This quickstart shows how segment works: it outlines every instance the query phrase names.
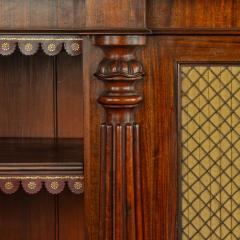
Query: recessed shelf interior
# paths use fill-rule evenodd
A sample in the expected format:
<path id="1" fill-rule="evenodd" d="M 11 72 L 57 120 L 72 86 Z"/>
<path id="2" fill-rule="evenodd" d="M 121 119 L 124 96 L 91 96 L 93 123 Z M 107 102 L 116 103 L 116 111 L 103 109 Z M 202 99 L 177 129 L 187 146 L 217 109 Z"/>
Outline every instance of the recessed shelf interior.
<path id="1" fill-rule="evenodd" d="M 83 152 L 84 141 L 83 136 L 83 112 L 82 59 L 81 55 L 72 57 L 63 52 L 54 57 L 46 56 L 41 50 L 32 56 L 25 56 L 17 51 L 10 56 L 0 56 L 0 175 L 42 175 L 76 175 L 83 174 L 83 163 L 84 159 Z M 75 240 L 84 239 L 84 226 L 83 203 L 84 194 L 75 195 L 67 188 L 58 195 L 52 195 L 43 188 L 36 195 L 29 195 L 20 187 L 18 191 L 12 195 L 7 195 L 0 191 L 0 230 L 2 238 L 10 240 L 14 239 L 23 240 L 51 240 L 55 239 L 64 240 Z M 11 221 L 11 230 L 7 225 Z"/>

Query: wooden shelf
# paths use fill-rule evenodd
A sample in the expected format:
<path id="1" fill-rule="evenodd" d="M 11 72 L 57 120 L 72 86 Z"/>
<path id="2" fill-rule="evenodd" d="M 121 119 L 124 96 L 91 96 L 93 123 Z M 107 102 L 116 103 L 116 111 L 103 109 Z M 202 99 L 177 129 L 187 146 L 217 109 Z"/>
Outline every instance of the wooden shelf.
<path id="1" fill-rule="evenodd" d="M 80 138 L 76 139 L 69 139 L 61 138 L 63 139 L 40 138 L 0 138 L 0 163 L 43 163 L 50 162 L 54 163 L 69 162 L 81 162 L 83 159 L 83 139 Z"/>
<path id="2" fill-rule="evenodd" d="M 59 193 L 63 190 L 65 185 L 67 184 L 72 192 L 77 193 L 83 193 L 83 139 L 46 139 L 24 138 L 0 138 L 0 187 L 3 192 L 8 193 L 14 193 L 18 188 L 21 183 L 24 190 L 29 193 L 37 193 L 41 188 L 43 183 L 50 193 Z"/>

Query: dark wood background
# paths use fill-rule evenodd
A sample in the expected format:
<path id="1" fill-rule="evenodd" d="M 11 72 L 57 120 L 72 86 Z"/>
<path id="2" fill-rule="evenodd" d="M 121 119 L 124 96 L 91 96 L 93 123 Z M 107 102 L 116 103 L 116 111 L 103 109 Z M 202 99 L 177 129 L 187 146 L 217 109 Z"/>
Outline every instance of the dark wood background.
<path id="1" fill-rule="evenodd" d="M 32 0 L 15 1 L 0 0 L 0 32 L 23 31 L 60 32 L 64 30 L 69 33 L 73 30 L 82 35 L 98 33 L 106 34 L 110 32 L 125 34 L 147 33 L 147 46 L 138 52 L 138 58 L 146 68 L 146 76 L 143 82 L 137 84 L 139 90 L 144 96 L 144 101 L 137 112 L 137 120 L 140 125 L 143 193 L 144 237 L 150 240 L 176 240 L 177 222 L 177 142 L 176 91 L 174 91 L 174 67 L 177 60 L 186 60 L 203 61 L 232 59 L 239 62 L 239 37 L 240 29 L 239 10 L 240 0 L 199 1 L 195 0 L 137 0 L 68 0 L 44 1 Z M 73 137 L 84 137 L 85 147 L 85 168 L 86 188 L 84 197 L 86 222 L 89 239 L 98 240 L 99 224 L 99 184 L 100 175 L 99 148 L 99 127 L 104 118 L 104 111 L 96 102 L 103 88 L 102 83 L 93 77 L 97 67 L 103 56 L 101 50 L 92 44 L 91 37 L 85 36 L 83 46 L 83 63 L 80 58 L 71 58 L 62 54 L 58 57 L 50 58 L 40 53 L 30 58 L 16 54 L 10 57 L 0 58 L 0 105 L 4 112 L 0 120 L 0 135 L 5 136 L 52 137 L 56 136 Z M 76 197 L 67 192 L 59 197 L 53 197 L 42 191 L 38 196 L 28 197 L 20 191 L 15 199 L 1 194 L 0 200 L 1 204 L 0 231 L 6 239 L 33 239 L 33 233 L 43 231 L 50 240 L 58 233 L 60 239 L 74 239 L 80 232 L 83 197 Z M 13 223 L 11 229 L 17 229 L 18 237 L 3 225 L 4 218 Z M 34 232 L 26 229 L 33 224 L 38 224 L 37 219 L 41 219 L 40 224 L 34 226 Z M 81 78 L 81 64 L 83 68 L 83 78 Z M 70 219 L 72 214 L 76 214 L 74 220 Z M 224 35 L 236 34 L 231 38 Z M 25 209 L 32 214 L 25 215 Z M 204 35 L 222 35 L 209 37 Z M 24 94 L 27 90 L 33 94 Z M 83 107 L 84 111 L 84 127 L 83 123 Z M 12 210 L 16 215 L 9 214 Z M 28 124 L 27 128 L 21 127 Z M 80 96 L 84 96 L 84 102 Z M 37 105 L 38 111 L 34 110 Z M 58 96 L 56 101 L 56 91 Z"/>

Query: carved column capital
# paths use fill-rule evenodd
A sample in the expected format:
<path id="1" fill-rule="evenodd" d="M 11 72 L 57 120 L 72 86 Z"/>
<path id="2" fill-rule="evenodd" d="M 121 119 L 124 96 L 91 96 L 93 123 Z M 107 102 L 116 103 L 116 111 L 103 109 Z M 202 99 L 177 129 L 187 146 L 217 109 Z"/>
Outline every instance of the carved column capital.
<path id="1" fill-rule="evenodd" d="M 137 80 L 143 79 L 144 71 L 141 62 L 136 59 L 135 53 L 137 49 L 145 44 L 145 36 L 97 36 L 94 43 L 103 50 L 105 55 L 98 67 L 95 76 L 105 82 L 105 88 L 97 101 L 105 108 L 106 116 L 105 122 L 101 127 L 101 174 L 100 197 L 100 229 L 99 240 L 143 240 L 142 227 L 141 184 L 140 170 L 139 143 L 139 126 L 134 120 L 134 110 L 142 100 L 142 96 L 135 91 L 135 84 Z"/>
<path id="2" fill-rule="evenodd" d="M 137 93 L 134 85 L 137 80 L 141 80 L 145 74 L 143 68 L 142 63 L 137 60 L 135 54 L 137 49 L 145 44 L 145 36 L 99 36 L 95 38 L 95 44 L 99 46 L 103 49 L 105 56 L 99 65 L 95 75 L 99 79 L 105 82 L 105 90 L 97 101 L 106 108 L 107 114 L 107 122 L 132 122 L 134 117 L 132 111 L 142 100 L 142 96 Z"/>

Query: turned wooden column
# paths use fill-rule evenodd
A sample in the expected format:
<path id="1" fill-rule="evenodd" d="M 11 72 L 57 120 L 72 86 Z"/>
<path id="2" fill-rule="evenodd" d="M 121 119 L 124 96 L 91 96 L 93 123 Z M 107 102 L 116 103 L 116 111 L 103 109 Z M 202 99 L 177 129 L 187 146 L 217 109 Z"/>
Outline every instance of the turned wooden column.
<path id="1" fill-rule="evenodd" d="M 95 76 L 105 82 L 105 88 L 98 101 L 104 108 L 106 113 L 105 122 L 101 127 L 101 174 L 100 197 L 100 240 L 143 240 L 142 225 L 141 184 L 139 146 L 139 126 L 134 120 L 134 111 L 142 100 L 142 96 L 137 93 L 135 89 L 135 83 L 139 80 L 143 80 L 144 72 L 142 64 L 136 59 L 135 54 L 136 50 L 141 46 L 145 45 L 145 36 L 97 36 L 95 39 L 95 45 L 101 47 L 104 52 L 105 56 L 98 66 Z"/>

